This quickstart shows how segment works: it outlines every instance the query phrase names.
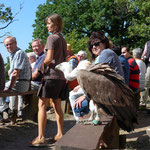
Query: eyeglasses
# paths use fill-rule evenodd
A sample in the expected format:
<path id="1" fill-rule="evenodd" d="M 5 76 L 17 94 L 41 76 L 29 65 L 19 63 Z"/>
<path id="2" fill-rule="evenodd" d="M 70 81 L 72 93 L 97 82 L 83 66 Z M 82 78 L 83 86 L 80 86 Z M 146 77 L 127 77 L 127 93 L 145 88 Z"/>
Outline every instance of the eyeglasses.
<path id="1" fill-rule="evenodd" d="M 97 42 L 92 45 L 91 44 L 92 49 L 94 45 L 95 47 L 99 46 L 101 42 Z"/>

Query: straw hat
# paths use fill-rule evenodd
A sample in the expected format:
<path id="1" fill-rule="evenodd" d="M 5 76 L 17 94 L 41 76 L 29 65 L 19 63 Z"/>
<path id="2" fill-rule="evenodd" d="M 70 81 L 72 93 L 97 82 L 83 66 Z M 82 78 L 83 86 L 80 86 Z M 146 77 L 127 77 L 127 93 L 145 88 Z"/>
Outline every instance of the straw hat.
<path id="1" fill-rule="evenodd" d="M 72 51 L 71 46 L 70 44 L 67 44 L 67 51 Z"/>

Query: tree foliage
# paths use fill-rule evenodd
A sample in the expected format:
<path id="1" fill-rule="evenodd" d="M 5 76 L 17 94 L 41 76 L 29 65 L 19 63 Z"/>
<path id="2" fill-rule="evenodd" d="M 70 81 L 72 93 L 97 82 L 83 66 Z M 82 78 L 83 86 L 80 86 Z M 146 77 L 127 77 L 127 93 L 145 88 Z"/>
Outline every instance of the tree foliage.
<path id="1" fill-rule="evenodd" d="M 128 45 L 133 48 L 138 47 L 143 48 L 146 41 L 150 40 L 150 1 L 148 0 L 89 0 L 48 0 L 45 4 L 39 6 L 36 15 L 35 24 L 33 24 L 34 29 L 33 36 L 35 38 L 41 38 L 45 42 L 48 35 L 45 22 L 45 18 L 49 15 L 53 13 L 57 13 L 61 15 L 63 19 L 63 33 L 65 36 L 66 40 L 72 44 L 73 48 L 77 51 L 80 49 L 87 49 L 87 42 L 89 37 L 93 31 L 103 31 L 115 44 L 124 45 Z"/>
<path id="2" fill-rule="evenodd" d="M 1 23 L 5 23 L 9 21 L 10 20 L 12 20 L 12 15 L 11 8 L 10 7 L 4 8 L 6 6 L 4 4 L 0 4 L 0 21 Z"/>
<path id="3" fill-rule="evenodd" d="M 0 3 L 0 24 L 1 22 L 0 26 L 0 30 L 2 30 L 6 28 L 12 23 L 15 21 L 15 18 L 18 13 L 20 13 L 21 9 L 23 8 L 22 5 L 23 4 L 20 4 L 20 8 L 19 8 L 18 12 L 16 12 L 13 16 L 11 9 L 11 7 L 4 7 L 6 6 L 2 3 Z M 8 33 L 3 34 L 5 35 L 0 35 L 0 38 L 8 34 Z"/>
<path id="4" fill-rule="evenodd" d="M 5 7 L 5 5 L 1 3 L 0 4 L 0 30 L 2 30 L 6 28 L 12 23 L 14 23 L 12 22 L 16 20 L 15 19 L 16 15 L 20 12 L 23 7 L 22 8 L 22 4 L 20 4 L 20 8 L 19 8 L 18 12 L 16 12 L 13 16 L 11 9 L 11 7 Z M 9 76 L 8 78 L 8 71 L 10 67 L 10 63 L 8 57 L 7 58 L 7 63 L 5 65 L 5 70 L 6 78 L 8 81 Z M 0 35 L 0 39 L 1 38 L 6 35 L 9 34 L 8 32 L 2 35 Z M 4 43 L 2 42 L 0 42 L 0 43 Z"/>

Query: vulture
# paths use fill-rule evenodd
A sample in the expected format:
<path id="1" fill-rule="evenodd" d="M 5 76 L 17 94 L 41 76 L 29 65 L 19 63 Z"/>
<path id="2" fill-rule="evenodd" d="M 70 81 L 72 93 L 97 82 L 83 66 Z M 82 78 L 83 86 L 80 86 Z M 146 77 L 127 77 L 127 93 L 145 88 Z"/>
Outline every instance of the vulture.
<path id="1" fill-rule="evenodd" d="M 107 115 L 115 116 L 117 120 L 118 124 L 120 128 L 129 132 L 134 130 L 134 123 L 137 123 L 137 113 L 136 108 L 134 102 L 134 94 L 132 90 L 125 84 L 123 79 L 120 75 L 116 73 L 116 71 L 107 64 L 103 63 L 105 64 L 94 64 L 90 65 L 87 69 L 77 71 L 77 79 L 79 84 L 83 90 L 89 100 L 93 100 L 95 104 L 97 104 L 98 108 L 102 109 Z"/>
<path id="2" fill-rule="evenodd" d="M 83 60 L 79 62 L 78 66 L 74 69 L 72 71 L 72 69 L 71 65 L 67 62 L 63 62 L 57 65 L 55 68 L 63 72 L 64 74 L 65 79 L 69 81 L 71 81 L 77 78 L 77 72 L 80 70 L 87 69 L 91 64 L 92 63 L 87 60 Z M 96 119 L 97 121 L 96 117 L 99 117 L 99 113 L 98 108 L 96 104 L 94 104 L 93 100 L 90 100 L 89 105 L 89 107 L 91 114 L 89 118 L 90 119 L 86 119 L 79 122 L 84 122 L 84 124 L 98 124 L 101 122 L 95 121 Z M 94 116 L 95 116 L 95 120 L 94 121 Z"/>

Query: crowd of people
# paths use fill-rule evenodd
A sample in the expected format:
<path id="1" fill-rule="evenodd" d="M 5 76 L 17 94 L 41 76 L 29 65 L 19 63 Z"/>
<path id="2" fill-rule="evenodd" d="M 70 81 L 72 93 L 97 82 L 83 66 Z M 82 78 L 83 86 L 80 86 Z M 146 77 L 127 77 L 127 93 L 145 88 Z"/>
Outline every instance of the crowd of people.
<path id="1" fill-rule="evenodd" d="M 32 146 L 38 146 L 46 144 L 45 139 L 45 130 L 47 119 L 47 115 L 46 111 L 50 101 L 53 108 L 56 116 L 57 128 L 57 133 L 50 141 L 53 143 L 62 138 L 63 134 L 63 125 L 64 119 L 63 112 L 61 106 L 61 94 L 66 82 L 68 82 L 70 92 L 69 99 L 75 120 L 78 122 L 85 114 L 89 113 L 89 103 L 85 94 L 83 90 L 78 83 L 77 78 L 72 81 L 67 81 L 66 80 L 62 72 L 56 69 L 55 70 L 55 66 L 65 61 L 66 61 L 72 66 L 72 70 L 76 68 L 81 61 L 88 59 L 87 54 L 84 50 L 79 51 L 77 54 L 73 54 L 73 50 L 71 49 L 71 45 L 67 43 L 61 33 L 62 29 L 62 18 L 57 14 L 52 14 L 46 18 L 46 26 L 48 30 L 52 34 L 48 36 L 47 41 L 45 46 L 41 39 L 34 39 L 32 42 L 32 46 L 33 52 L 27 54 L 17 46 L 17 42 L 15 37 L 9 36 L 4 39 L 4 44 L 7 50 L 10 54 L 9 61 L 10 59 L 10 68 L 8 72 L 9 77 L 9 81 L 5 82 L 5 71 L 3 59 L 0 54 L 0 63 L 1 67 L 0 78 L 0 92 L 7 92 L 14 91 L 25 92 L 31 89 L 38 90 L 37 96 L 39 97 L 38 106 L 38 136 L 30 142 Z M 145 45 L 144 51 L 140 48 L 133 49 L 133 56 L 129 47 L 125 46 L 121 47 L 117 45 L 113 45 L 112 41 L 110 41 L 104 33 L 100 32 L 93 32 L 90 37 L 88 43 L 88 48 L 90 55 L 90 60 L 92 64 L 102 63 L 106 63 L 113 67 L 116 72 L 123 78 L 125 83 L 132 89 L 134 93 L 139 93 L 138 91 L 145 89 L 141 94 L 140 105 L 146 105 L 149 93 L 150 83 L 150 40 Z M 0 97 L 0 123 L 4 124 L 5 122 L 3 118 L 3 111 L 7 112 L 9 118 L 12 123 L 15 123 L 17 118 L 18 117 L 22 118 L 23 102 L 23 97 L 20 95 L 16 96 L 9 96 L 9 102 L 10 103 L 6 102 L 6 98 Z M 100 123 L 100 116 L 97 116 L 97 119 L 92 123 Z M 148 59 L 147 67 L 143 60 Z"/>

